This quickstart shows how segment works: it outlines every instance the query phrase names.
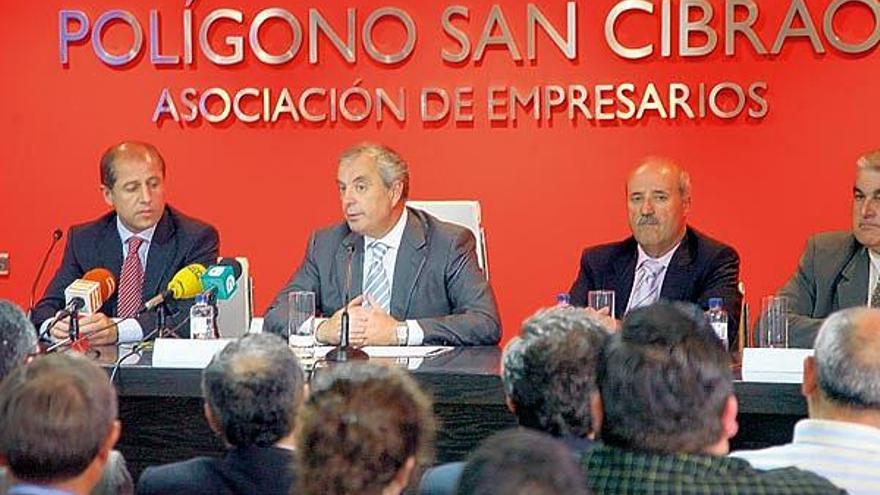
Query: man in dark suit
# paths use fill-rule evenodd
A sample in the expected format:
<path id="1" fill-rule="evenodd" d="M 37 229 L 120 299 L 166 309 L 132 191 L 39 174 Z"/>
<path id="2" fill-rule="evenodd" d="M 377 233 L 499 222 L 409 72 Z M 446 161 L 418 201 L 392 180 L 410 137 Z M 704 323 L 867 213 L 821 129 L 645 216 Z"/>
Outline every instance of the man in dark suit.
<path id="1" fill-rule="evenodd" d="M 779 293 L 789 299 L 789 322 L 790 328 L 789 345 L 793 347 L 812 348 L 819 328 L 826 317 L 837 310 L 858 306 L 880 307 L 880 210 L 880 150 L 876 150 L 859 157 L 853 191 L 852 216 L 852 232 L 830 232 L 818 234 L 809 239 L 796 271 Z"/>
<path id="2" fill-rule="evenodd" d="M 235 494 L 288 495 L 294 483 L 294 443 L 293 434 L 297 413 L 304 396 L 304 373 L 297 359 L 282 339 L 273 334 L 249 334 L 230 344 L 214 357 L 203 373 L 202 384 L 205 401 L 205 416 L 210 426 L 232 448 L 223 459 L 202 457 L 163 466 L 147 468 L 140 478 L 136 492 L 141 495 L 182 494 L 230 495 Z"/>
<path id="3" fill-rule="evenodd" d="M 409 186 L 409 174 L 406 163 L 396 152 L 384 146 L 365 144 L 348 149 L 340 158 L 337 179 L 345 222 L 319 231 L 311 236 L 303 262 L 266 312 L 265 323 L 267 331 L 284 333 L 288 324 L 288 294 L 293 291 L 314 291 L 318 313 L 329 318 L 318 325 L 317 337 L 320 342 L 335 343 L 339 341 L 340 321 L 345 298 L 350 297 L 350 342 L 355 345 L 489 345 L 497 343 L 500 337 L 500 326 L 493 294 L 477 263 L 474 237 L 468 229 L 439 220 L 426 213 L 405 207 Z"/>
<path id="4" fill-rule="evenodd" d="M 135 317 L 144 300 L 163 290 L 176 272 L 191 263 L 212 264 L 217 258 L 219 241 L 216 230 L 211 226 L 186 216 L 166 205 L 164 188 L 165 164 L 157 149 L 149 144 L 137 142 L 123 142 L 108 149 L 101 158 L 101 188 L 105 201 L 115 210 L 94 221 L 70 229 L 63 259 L 43 297 L 34 308 L 32 320 L 43 335 L 49 330 L 54 338 L 65 339 L 69 332 L 69 318 L 58 320 L 51 329 L 46 328 L 65 304 L 64 290 L 71 283 L 93 268 L 106 268 L 116 277 L 118 290 L 103 306 L 101 311 L 84 317 L 80 322 L 80 331 L 86 333 L 98 331 L 89 338 L 95 345 L 138 340 L 156 326 L 156 314 L 148 313 Z M 169 301 L 170 327 L 186 318 L 192 301 Z"/>
<path id="5" fill-rule="evenodd" d="M 629 224 L 633 235 L 623 241 L 591 247 L 583 251 L 578 275 L 570 290 L 571 304 L 586 306 L 588 293 L 592 290 L 614 290 L 616 298 L 613 314 L 604 312 L 612 326 L 630 310 L 662 299 L 690 301 L 707 309 L 709 298 L 720 297 L 729 316 L 728 335 L 729 349 L 735 349 L 742 296 L 738 290 L 739 274 L 739 257 L 734 249 L 700 233 L 687 225 L 691 188 L 689 174 L 669 159 L 647 158 L 630 174 L 626 188 Z"/>
<path id="6" fill-rule="evenodd" d="M 592 403 L 599 400 L 595 377 L 596 360 L 610 332 L 599 323 L 598 318 L 571 307 L 557 307 L 537 312 L 523 323 L 522 335 L 508 343 L 502 359 L 502 378 L 508 407 L 514 414 L 520 427 L 542 432 L 558 439 L 576 458 L 594 446 L 593 439 L 599 426 L 592 414 Z M 426 470 L 419 486 L 419 495 L 450 495 L 455 493 L 465 462 L 452 462 Z"/>

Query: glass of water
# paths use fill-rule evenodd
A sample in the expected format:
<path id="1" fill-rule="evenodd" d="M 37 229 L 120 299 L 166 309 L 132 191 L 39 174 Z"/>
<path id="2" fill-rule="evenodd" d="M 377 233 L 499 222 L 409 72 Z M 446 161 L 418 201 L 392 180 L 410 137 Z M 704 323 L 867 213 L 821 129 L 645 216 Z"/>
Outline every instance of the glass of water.
<path id="1" fill-rule="evenodd" d="M 789 336 L 788 317 L 788 301 L 786 297 L 773 295 L 762 298 L 762 310 L 758 330 L 758 347 L 781 348 L 787 348 Z"/>
<path id="2" fill-rule="evenodd" d="M 315 359 L 315 348 L 316 344 L 315 333 L 315 294 L 311 291 L 293 291 L 288 294 L 289 312 L 289 330 L 288 339 L 290 347 L 300 360 L 303 367 L 309 369 L 313 366 Z"/>
<path id="3" fill-rule="evenodd" d="M 604 308 L 608 308 L 609 316 L 614 317 L 615 313 L 615 292 L 612 290 L 591 290 L 588 293 L 587 303 L 588 301 L 588 307 L 596 311 L 600 311 Z"/>

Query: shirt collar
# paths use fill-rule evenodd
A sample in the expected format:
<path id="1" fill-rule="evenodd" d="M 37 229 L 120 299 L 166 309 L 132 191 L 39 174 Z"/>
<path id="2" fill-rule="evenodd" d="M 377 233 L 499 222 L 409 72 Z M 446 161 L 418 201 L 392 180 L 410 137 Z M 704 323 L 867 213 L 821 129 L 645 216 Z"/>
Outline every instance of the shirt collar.
<path id="1" fill-rule="evenodd" d="M 849 448 L 877 452 L 880 448 L 880 429 L 867 425 L 842 421 L 819 419 L 805 419 L 799 421 L 795 426 L 793 437 L 793 443 L 807 443 L 823 445 L 839 446 L 843 445 Z"/>
<path id="2" fill-rule="evenodd" d="M 665 268 L 668 268 L 672 258 L 682 242 L 679 242 L 675 247 L 659 258 L 653 258 L 645 252 L 640 244 L 637 244 L 638 256 L 636 267 L 640 267 L 645 260 L 651 259 Z"/>
<path id="3" fill-rule="evenodd" d="M 369 247 L 374 241 L 378 241 L 390 248 L 399 248 L 407 222 L 408 214 L 407 209 L 404 208 L 403 212 L 394 227 L 384 236 L 378 239 L 364 235 L 365 242 L 365 246 Z"/>
<path id="4" fill-rule="evenodd" d="M 868 248 L 869 259 L 871 264 L 873 268 L 876 272 L 880 273 L 880 253 L 876 253 L 872 250 Z"/>
<path id="5" fill-rule="evenodd" d="M 127 242 L 131 237 L 136 235 L 144 241 L 150 243 L 158 224 L 155 225 L 136 234 L 130 231 L 122 222 L 118 215 L 116 217 L 116 223 L 118 232 L 123 245 L 126 245 Z"/>
<path id="6" fill-rule="evenodd" d="M 8 493 L 11 495 L 22 494 L 33 495 L 37 494 L 44 495 L 72 495 L 72 492 L 66 491 L 51 487 L 38 485 L 27 483 L 20 483 L 9 488 Z"/>

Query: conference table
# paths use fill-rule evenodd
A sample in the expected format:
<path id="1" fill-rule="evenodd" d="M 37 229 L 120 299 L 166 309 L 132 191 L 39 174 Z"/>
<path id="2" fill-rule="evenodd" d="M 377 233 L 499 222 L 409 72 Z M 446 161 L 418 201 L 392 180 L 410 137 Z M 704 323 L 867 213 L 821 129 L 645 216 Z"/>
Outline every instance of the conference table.
<path id="1" fill-rule="evenodd" d="M 140 357 L 119 366 L 114 381 L 118 394 L 122 434 L 117 448 L 125 455 L 135 480 L 146 466 L 178 461 L 201 455 L 216 456 L 225 451 L 222 442 L 209 428 L 202 413 L 201 369 L 152 367 L 152 354 L 146 351 Z M 435 447 L 435 459 L 438 463 L 462 459 L 475 445 L 492 433 L 515 425 L 515 418 L 506 410 L 499 366 L 501 352 L 498 347 L 455 348 L 443 354 L 414 362 L 397 359 L 384 359 L 388 364 L 413 367 L 410 371 L 421 386 L 431 395 L 439 425 Z M 734 385 L 739 404 L 739 434 L 732 441 L 732 448 L 758 448 L 790 441 L 794 423 L 806 415 L 806 405 L 797 384 L 738 382 Z M 110 373 L 117 358 L 115 347 L 98 348 L 97 360 Z"/>

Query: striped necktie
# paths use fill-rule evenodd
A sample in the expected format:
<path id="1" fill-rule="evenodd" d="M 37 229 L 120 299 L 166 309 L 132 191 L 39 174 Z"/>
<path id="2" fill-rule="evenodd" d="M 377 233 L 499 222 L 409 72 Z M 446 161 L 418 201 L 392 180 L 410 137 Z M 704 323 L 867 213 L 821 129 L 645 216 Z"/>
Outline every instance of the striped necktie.
<path id="1" fill-rule="evenodd" d="M 128 253 L 123 263 L 121 271 L 119 287 L 119 295 L 117 307 L 117 317 L 122 318 L 132 317 L 136 314 L 142 303 L 142 291 L 144 279 L 144 271 L 138 253 L 139 248 L 144 241 L 140 238 L 136 236 L 131 236 L 128 241 Z"/>
<path id="2" fill-rule="evenodd" d="M 879 276 L 877 282 L 875 285 L 871 294 L 869 303 L 869 307 L 874 308 L 880 308 L 880 278 Z"/>
<path id="3" fill-rule="evenodd" d="M 364 293 L 371 298 L 374 304 L 382 308 L 387 312 L 390 312 L 391 286 L 390 281 L 383 262 L 384 257 L 390 247 L 378 241 L 375 241 L 368 246 L 371 251 L 372 259 L 371 263 L 368 269 Z"/>
<path id="4" fill-rule="evenodd" d="M 660 274 L 665 270 L 665 266 L 656 260 L 648 258 L 643 261 L 637 270 L 636 279 L 628 307 L 627 311 L 654 303 L 659 298 L 660 286 Z"/>

